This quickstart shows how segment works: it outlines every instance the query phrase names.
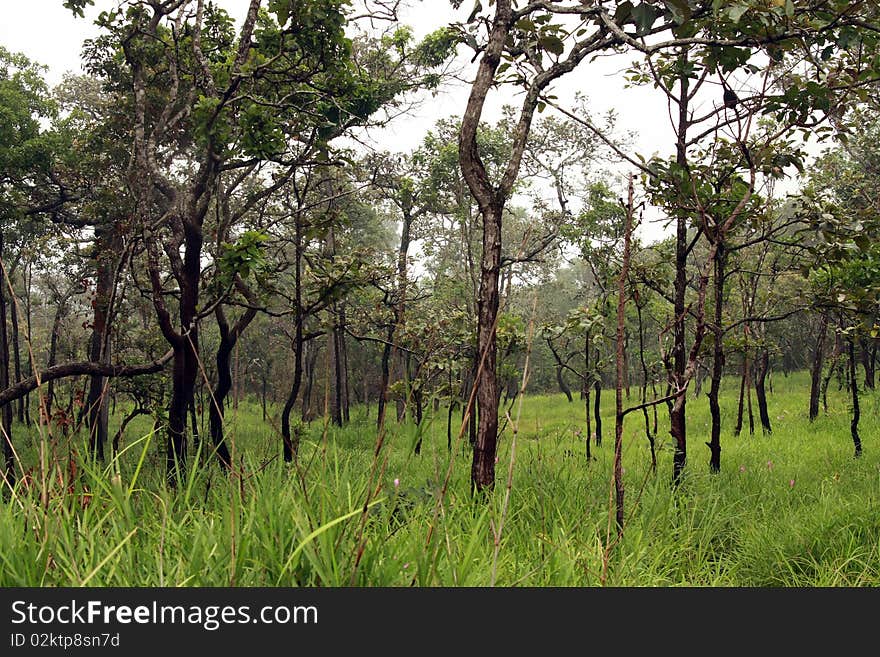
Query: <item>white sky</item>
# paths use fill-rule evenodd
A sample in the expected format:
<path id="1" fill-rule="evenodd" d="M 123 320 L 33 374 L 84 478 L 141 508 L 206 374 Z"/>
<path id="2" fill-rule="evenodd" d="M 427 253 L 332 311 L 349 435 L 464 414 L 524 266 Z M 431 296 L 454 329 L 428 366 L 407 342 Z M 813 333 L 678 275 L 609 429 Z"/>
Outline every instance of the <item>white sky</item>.
<path id="1" fill-rule="evenodd" d="M 66 72 L 81 73 L 80 54 L 82 41 L 99 33 L 93 22 L 101 11 L 116 8 L 117 0 L 96 0 L 95 7 L 87 8 L 85 19 L 78 19 L 62 6 L 62 0 L 0 0 L 0 44 L 12 51 L 24 53 L 31 59 L 48 67 L 46 78 L 50 85 L 58 84 Z M 563 105 L 578 91 L 585 95 L 593 112 L 598 115 L 612 108 L 617 112 L 619 129 L 637 133 L 634 150 L 647 158 L 656 153 L 671 154 L 674 141 L 666 103 L 662 95 L 652 88 L 624 88 L 622 70 L 629 62 L 629 58 L 606 58 L 592 62 L 585 62 L 573 73 L 561 79 L 553 89 Z M 445 90 L 421 104 L 414 115 L 398 119 L 381 137 L 381 148 L 404 151 L 415 148 L 437 119 L 462 114 L 468 91 L 461 87 Z M 473 3 L 465 2 L 460 10 L 454 11 L 447 0 L 411 0 L 401 14 L 401 21 L 413 27 L 417 38 L 447 23 L 466 19 Z M 484 118 L 490 121 L 503 103 L 517 104 L 519 99 L 509 87 L 491 95 Z M 238 22 L 243 17 L 248 4 L 247 0 L 219 0 Z M 477 64 L 465 59 L 466 75 L 471 75 Z M 649 228 L 648 233 L 659 234 Z"/>

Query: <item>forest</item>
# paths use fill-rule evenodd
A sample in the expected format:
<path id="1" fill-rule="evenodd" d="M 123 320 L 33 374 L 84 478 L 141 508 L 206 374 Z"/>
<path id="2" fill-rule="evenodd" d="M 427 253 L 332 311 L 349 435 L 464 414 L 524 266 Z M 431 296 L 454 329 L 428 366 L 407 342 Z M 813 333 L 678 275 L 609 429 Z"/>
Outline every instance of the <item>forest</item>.
<path id="1" fill-rule="evenodd" d="M 94 20 L 95 32 L 74 55 L 83 70 L 51 85 L 43 62 L 0 45 L 0 582 L 4 586 L 515 587 L 575 586 L 880 587 L 880 380 L 880 232 L 880 8 L 874 0 L 411 0 L 54 0 L 72 26 Z M 635 130 L 616 111 L 650 96 L 661 110 L 645 109 Z M 422 112 L 454 89 L 458 111 L 427 122 Z M 441 3 L 454 20 L 417 26 L 411 22 Z M 397 150 L 391 130 L 419 128 L 414 148 Z M 617 96 L 587 76 L 610 63 Z M 643 132 L 667 146 L 654 154 L 641 147 Z"/>

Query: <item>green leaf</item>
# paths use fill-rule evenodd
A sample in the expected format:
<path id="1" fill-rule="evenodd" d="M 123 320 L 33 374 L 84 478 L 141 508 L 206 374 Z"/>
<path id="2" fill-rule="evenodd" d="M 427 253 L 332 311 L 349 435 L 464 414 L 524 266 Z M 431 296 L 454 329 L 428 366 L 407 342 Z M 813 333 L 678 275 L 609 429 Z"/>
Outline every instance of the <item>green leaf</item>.
<path id="1" fill-rule="evenodd" d="M 742 17 L 749 9 L 749 5 L 737 5 L 727 9 L 727 12 L 730 18 L 734 23 L 738 23 Z"/>
<path id="2" fill-rule="evenodd" d="M 563 41 L 558 37 L 554 35 L 545 35 L 539 39 L 538 43 L 541 48 L 558 56 L 564 52 L 565 47 Z"/>
<path id="3" fill-rule="evenodd" d="M 639 32 L 642 33 L 647 32 L 652 27 L 658 16 L 657 11 L 652 5 L 643 2 L 633 8 L 632 15 Z"/>

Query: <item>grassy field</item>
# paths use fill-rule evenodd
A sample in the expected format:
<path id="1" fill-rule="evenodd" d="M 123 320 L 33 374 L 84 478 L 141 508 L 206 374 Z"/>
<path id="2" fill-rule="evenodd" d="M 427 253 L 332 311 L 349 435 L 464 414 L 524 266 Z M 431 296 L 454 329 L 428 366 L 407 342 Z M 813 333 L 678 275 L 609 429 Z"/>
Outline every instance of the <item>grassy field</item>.
<path id="1" fill-rule="evenodd" d="M 776 375 L 769 402 L 774 434 L 732 437 L 735 381 L 725 382 L 722 473 L 708 474 L 708 410 L 705 398 L 689 401 L 689 465 L 685 482 L 676 492 L 670 487 L 671 459 L 665 410 L 660 412 L 659 471 L 653 474 L 640 414 L 627 417 L 624 458 L 627 520 L 623 539 L 618 543 L 610 517 L 610 477 L 613 448 L 612 394 L 605 395 L 605 437 L 590 463 L 584 459 L 582 405 L 558 395 L 527 396 L 515 431 L 508 425 L 501 439 L 496 489 L 488 500 L 473 500 L 469 485 L 470 458 L 466 439 L 450 454 L 446 448 L 445 410 L 422 423 L 423 453 L 414 457 L 411 448 L 419 434 L 414 426 L 391 423 L 377 460 L 374 420 L 359 409 L 350 425 L 338 431 L 318 420 L 308 427 L 298 468 L 285 467 L 275 456 L 280 442 L 274 429 L 260 421 L 257 408 L 244 404 L 229 413 L 229 434 L 234 443 L 237 474 L 226 478 L 215 465 L 191 468 L 187 481 L 176 492 L 163 487 L 163 439 L 150 433 L 148 424 L 131 425 L 120 459 L 99 467 L 78 461 L 71 476 L 71 453 L 82 452 L 81 437 L 46 441 L 47 476 L 40 475 L 38 433 L 16 435 L 30 483 L 0 508 L 0 583 L 4 586 L 595 586 L 880 586 L 880 450 L 877 443 L 880 396 L 864 396 L 861 430 L 865 455 L 854 460 L 846 395 L 831 385 L 828 412 L 811 425 L 806 418 L 807 377 Z M 368 514 L 361 513 L 368 490 L 375 490 Z"/>

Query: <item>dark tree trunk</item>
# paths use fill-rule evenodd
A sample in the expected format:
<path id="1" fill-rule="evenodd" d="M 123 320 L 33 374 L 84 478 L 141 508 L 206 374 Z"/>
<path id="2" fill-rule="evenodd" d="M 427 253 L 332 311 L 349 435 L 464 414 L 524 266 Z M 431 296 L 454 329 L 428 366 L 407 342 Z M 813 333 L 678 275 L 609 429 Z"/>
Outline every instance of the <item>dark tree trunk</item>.
<path id="1" fill-rule="evenodd" d="M 767 347 L 762 347 L 759 353 L 756 364 L 756 373 L 755 388 L 760 420 L 764 434 L 772 434 L 772 429 L 768 409 L 765 385 L 769 369 L 769 351 Z"/>
<path id="2" fill-rule="evenodd" d="M 715 473 L 720 472 L 721 460 L 721 447 L 720 443 L 721 423 L 719 396 L 725 361 L 723 346 L 723 319 L 724 287 L 726 272 L 726 252 L 723 244 L 719 244 L 714 265 L 714 314 L 712 330 L 714 338 L 712 366 L 710 388 L 708 396 L 711 418 L 710 440 L 707 444 L 710 450 L 710 460 L 709 465 L 710 471 Z"/>
<path id="3" fill-rule="evenodd" d="M 624 504 L 625 496 L 622 467 L 623 435 L 624 423 L 623 392 L 628 380 L 625 341 L 625 311 L 627 299 L 625 286 L 629 268 L 633 205 L 633 183 L 630 175 L 628 202 L 624 234 L 624 244 L 621 270 L 618 279 L 617 319 L 616 328 L 616 370 L 615 393 L 615 431 L 613 472 L 615 492 L 617 534 L 619 539 L 624 530 L 625 510 Z"/>
<path id="4" fill-rule="evenodd" d="M 181 334 L 172 337 L 174 348 L 171 397 L 169 405 L 169 417 L 166 468 L 168 483 L 173 486 L 185 479 L 187 452 L 187 415 L 190 404 L 194 403 L 194 392 L 199 370 L 199 330 L 197 319 L 203 238 L 200 222 L 184 219 L 184 255 L 178 278 L 180 289 L 179 314 Z"/>
<path id="5" fill-rule="evenodd" d="M 738 400 L 736 420 L 735 426 L 733 432 L 734 436 L 739 436 L 741 432 L 743 424 L 744 398 L 746 382 L 746 375 L 745 370 L 746 364 L 744 359 L 740 383 L 741 383 L 739 391 Z"/>
<path id="6" fill-rule="evenodd" d="M 827 392 L 830 381 L 838 368 L 841 351 L 840 336 L 835 333 L 835 344 L 831 359 L 831 362 L 822 382 L 821 389 L 821 393 L 823 409 L 826 414 L 828 412 L 827 397 Z"/>
<path id="7" fill-rule="evenodd" d="M 89 359 L 93 362 L 110 363 L 110 325 L 111 307 L 115 289 L 115 261 L 121 246 L 121 240 L 115 226 L 111 221 L 96 226 L 94 251 L 96 276 L 96 287 L 93 308 L 92 329 L 89 350 Z M 97 459 L 104 460 L 104 448 L 108 438 L 107 377 L 93 375 L 89 380 L 89 386 L 86 404 L 91 452 Z"/>
<path id="8" fill-rule="evenodd" d="M 649 374 L 647 364 L 645 359 L 644 336 L 644 326 L 642 312 L 643 308 L 637 296 L 636 303 L 638 322 L 639 357 L 642 373 L 642 381 L 640 398 L 640 402 L 643 406 L 642 411 L 645 427 L 646 436 L 649 443 L 651 455 L 651 464 L 652 472 L 656 473 L 657 467 L 655 438 L 655 434 L 652 433 L 647 403 L 647 391 L 649 379 Z M 656 405 L 654 407 L 656 411 Z"/>
<path id="9" fill-rule="evenodd" d="M 338 336 L 339 330 L 338 321 L 339 317 L 334 307 L 333 313 L 335 320 L 334 325 L 328 336 L 328 351 L 332 361 L 331 367 L 330 416 L 333 423 L 339 427 L 343 426 L 343 370 L 341 354 L 341 346 Z"/>
<path id="10" fill-rule="evenodd" d="M 18 306 L 15 299 L 12 298 L 10 304 L 10 313 L 12 333 L 12 342 L 14 365 L 14 375 L 16 383 L 20 382 L 22 378 L 21 356 L 20 352 L 19 335 Z M 24 398 L 20 398 L 17 402 L 16 407 L 18 418 L 18 422 L 23 425 L 25 424 L 25 402 Z"/>
<path id="11" fill-rule="evenodd" d="M 33 345 L 32 336 L 31 298 L 32 278 L 32 263 L 29 262 L 27 266 L 25 288 L 25 304 L 26 326 L 27 344 Z M 26 423 L 30 424 L 31 420 L 30 415 L 30 395 L 28 394 L 23 397 Z M 30 358 L 26 360 L 28 376 L 33 374 Z"/>
<path id="12" fill-rule="evenodd" d="M 687 316 L 686 307 L 688 242 L 689 216 L 681 211 L 676 217 L 675 260 L 675 273 L 673 295 L 674 320 L 673 327 L 672 368 L 669 382 L 674 392 L 681 393 L 676 396 L 670 407 L 670 433 L 674 443 L 673 468 L 672 480 L 674 485 L 678 484 L 685 469 L 687 457 L 686 408 L 686 394 L 684 394 L 687 363 L 686 342 L 687 337 L 686 322 Z M 689 108 L 689 78 L 683 73 L 679 76 L 680 92 L 678 103 L 676 161 L 679 167 L 687 170 L 687 133 L 690 125 Z M 687 62 L 687 54 L 682 54 L 679 59 L 685 71 Z"/>
<path id="13" fill-rule="evenodd" d="M 339 361 L 338 366 L 339 378 L 337 384 L 340 396 L 340 416 L 343 424 L 348 424 L 350 421 L 350 392 L 348 358 L 348 352 L 346 334 L 346 330 L 347 322 L 345 310 L 345 304 L 340 304 L 339 315 L 339 322 L 336 337 L 338 344 Z"/>
<path id="14" fill-rule="evenodd" d="M 591 352 L 590 343 L 590 330 L 585 331 L 584 360 L 583 391 L 583 396 L 585 407 L 585 415 L 586 433 L 585 437 L 586 457 L 588 463 L 591 459 L 592 423 L 591 412 L 591 391 L 590 368 L 590 356 Z"/>
<path id="15" fill-rule="evenodd" d="M 3 478 L 5 479 L 3 494 L 5 498 L 16 482 L 15 460 L 15 452 L 12 439 L 12 420 L 13 412 L 11 400 L 0 404 L 0 438 L 3 442 L 4 464 Z M 5 390 L 10 387 L 9 374 L 9 355 L 6 318 L 7 283 L 5 275 L 0 274 L 0 389 Z M 3 263 L 4 251 L 4 236 L 0 228 L 0 263 Z"/>
<path id="16" fill-rule="evenodd" d="M 386 412 L 389 384 L 390 386 L 390 366 L 392 350 L 392 342 L 394 335 L 394 329 L 391 325 L 386 332 L 386 342 L 383 347 L 380 365 L 380 389 L 378 397 L 377 422 L 377 429 L 381 429 L 384 425 Z"/>
<path id="17" fill-rule="evenodd" d="M 860 437 L 858 431 L 858 427 L 860 419 L 860 411 L 858 387 L 856 376 L 855 340 L 851 335 L 848 339 L 849 359 L 849 371 L 851 379 L 851 385 L 850 385 L 852 405 L 851 428 L 851 434 L 854 446 L 854 456 L 859 458 L 862 454 L 862 446 Z"/>
<path id="18" fill-rule="evenodd" d="M 56 365 L 57 361 L 58 342 L 60 338 L 62 322 L 66 313 L 66 308 L 67 298 L 58 298 L 58 303 L 53 321 L 47 365 L 47 369 Z M 47 387 L 47 391 L 44 404 L 45 414 L 45 422 L 49 424 L 52 418 L 53 406 L 55 394 L 55 386 L 54 381 L 49 381 Z M 5 337 L 5 321 L 4 319 L 2 333 Z M 2 301 L 5 310 L 5 291 Z"/>
<path id="19" fill-rule="evenodd" d="M 601 406 L 601 400 L 602 386 L 600 374 L 597 371 L 593 384 L 594 396 L 593 403 L 593 407 L 595 426 L 595 446 L 600 447 L 602 443 L 602 429 Z"/>
<path id="20" fill-rule="evenodd" d="M 209 413 L 209 425 L 213 448 L 221 466 L 227 470 L 231 465 L 231 459 L 224 435 L 224 413 L 226 400 L 233 386 L 233 379 L 231 371 L 231 359 L 234 350 L 242 333 L 252 321 L 256 315 L 256 307 L 252 305 L 241 315 L 234 327 L 230 328 L 222 305 L 218 305 L 215 310 L 215 317 L 217 322 L 220 339 L 215 359 L 217 371 L 217 382 L 212 394 Z"/>
<path id="21" fill-rule="evenodd" d="M 304 341 L 304 315 L 302 305 L 302 263 L 303 247 L 302 224 L 301 218 L 297 217 L 295 224 L 294 283 L 294 301 L 295 321 L 293 342 L 294 366 L 293 380 L 281 414 L 281 425 L 283 448 L 283 458 L 285 462 L 290 463 L 296 458 L 299 446 L 299 437 L 298 432 L 295 437 L 291 434 L 290 417 L 300 391 L 303 375 Z M 307 407 L 311 391 L 311 374 L 307 386 L 308 396 L 304 396 L 302 408 L 302 417 L 306 417 Z"/>
<path id="22" fill-rule="evenodd" d="M 813 421 L 818 417 L 821 386 L 821 376 L 823 367 L 825 352 L 825 345 L 827 334 L 829 319 L 827 314 L 822 314 L 818 331 L 811 368 L 811 380 L 809 410 L 809 421 Z"/>
<path id="23" fill-rule="evenodd" d="M 565 395 L 569 403 L 573 402 L 572 392 L 564 379 L 562 366 L 559 364 L 557 364 L 556 371 L 556 377 L 558 385 L 560 389 Z"/>
<path id="24" fill-rule="evenodd" d="M 483 252 L 478 303 L 478 361 L 482 365 L 477 374 L 477 391 L 478 427 L 471 471 L 472 488 L 477 491 L 490 490 L 494 487 L 498 421 L 498 383 L 496 373 L 496 328 L 499 306 L 499 278 L 501 258 L 501 237 L 503 204 L 497 203 L 484 211 L 483 242 Z"/>

